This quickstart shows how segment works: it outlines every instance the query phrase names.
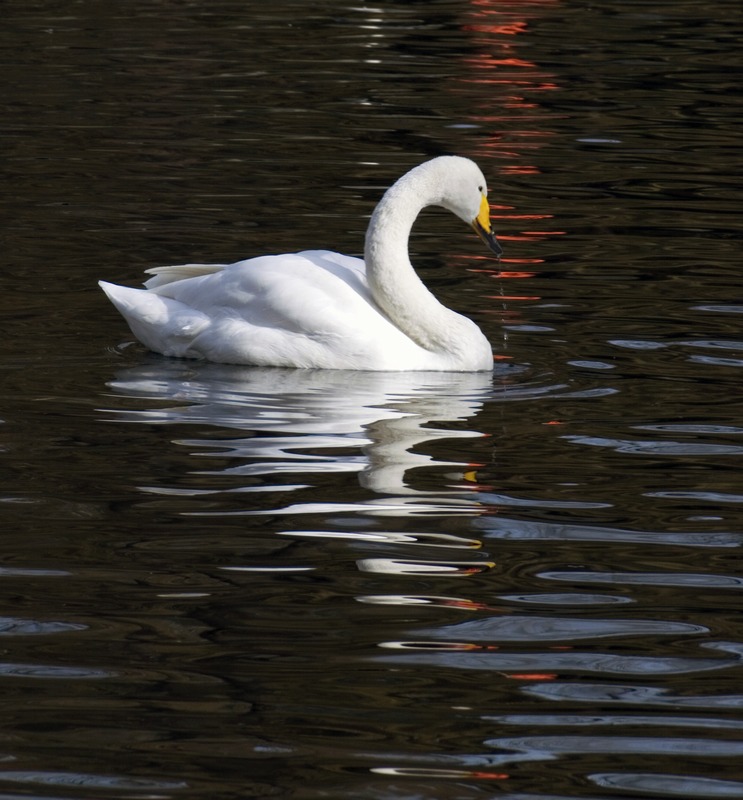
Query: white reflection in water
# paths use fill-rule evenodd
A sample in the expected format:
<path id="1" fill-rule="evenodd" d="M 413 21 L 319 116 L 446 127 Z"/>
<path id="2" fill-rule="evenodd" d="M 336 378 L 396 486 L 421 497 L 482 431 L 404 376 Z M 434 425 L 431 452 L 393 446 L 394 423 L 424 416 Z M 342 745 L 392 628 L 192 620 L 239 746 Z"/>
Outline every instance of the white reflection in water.
<path id="1" fill-rule="evenodd" d="M 464 598 L 441 596 L 428 596 L 422 595 L 418 596 L 390 594 L 386 595 L 362 595 L 355 597 L 358 602 L 376 605 L 393 605 L 408 606 L 431 605 L 459 609 L 465 611 L 470 611 L 478 609 L 478 604 Z"/>
<path id="2" fill-rule="evenodd" d="M 362 572 L 370 572 L 382 574 L 405 575 L 426 575 L 433 576 L 443 574 L 467 576 L 491 569 L 496 565 L 492 562 L 432 561 L 412 561 L 400 559 L 382 558 L 357 559 L 357 567 Z"/>
<path id="3" fill-rule="evenodd" d="M 280 535 L 296 538 L 347 540 L 385 544 L 400 544 L 408 546 L 442 547 L 460 549 L 479 549 L 483 544 L 478 540 L 465 538 L 449 534 L 429 533 L 411 533 L 380 531 L 314 531 L 293 530 L 276 532 Z"/>
<path id="4" fill-rule="evenodd" d="M 427 494 L 406 485 L 407 470 L 432 464 L 464 469 L 467 465 L 436 460 L 413 449 L 440 438 L 481 438 L 482 432 L 444 427 L 473 417 L 493 390 L 492 373 L 375 373 L 242 367 L 159 360 L 122 371 L 110 385 L 117 393 L 156 402 L 152 408 L 135 410 L 107 410 L 121 421 L 151 424 L 195 424 L 245 431 L 246 437 L 178 440 L 181 445 L 212 449 L 197 455 L 237 459 L 244 463 L 217 471 L 202 471 L 195 474 L 229 476 L 239 479 L 265 474 L 328 472 L 355 472 L 362 487 L 395 497 L 350 503 L 318 504 L 317 511 L 360 510 L 393 514 L 461 510 L 475 514 L 474 502 L 459 489 L 439 493 L 426 504 Z M 188 494 L 223 493 L 225 489 L 166 487 L 141 487 L 156 494 Z M 249 486 L 249 491 L 290 491 L 306 484 Z M 299 508 L 272 509 L 272 513 L 307 513 L 312 504 L 303 503 Z M 248 510 L 236 512 L 212 511 L 205 513 L 266 513 Z M 322 453 L 329 449 L 352 451 L 344 453 Z M 246 486 L 226 490 L 244 493 Z M 254 435 L 271 434 L 269 438 Z"/>

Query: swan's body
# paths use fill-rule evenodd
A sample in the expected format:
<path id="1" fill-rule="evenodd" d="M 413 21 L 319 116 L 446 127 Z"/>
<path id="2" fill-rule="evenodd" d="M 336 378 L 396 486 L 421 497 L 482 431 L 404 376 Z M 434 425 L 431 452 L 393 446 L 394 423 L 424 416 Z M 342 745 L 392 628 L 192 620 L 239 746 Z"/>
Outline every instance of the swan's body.
<path id="1" fill-rule="evenodd" d="M 132 289 L 100 281 L 101 287 L 128 322 L 134 334 L 149 348 L 166 356 L 198 358 L 216 362 L 264 366 L 366 370 L 482 371 L 492 369 L 493 362 L 490 344 L 475 323 L 440 304 L 419 279 L 409 261 L 407 246 L 412 225 L 423 206 L 443 205 L 475 228 L 498 255 L 500 248 L 490 226 L 486 181 L 475 163 L 460 157 L 439 157 L 412 169 L 387 191 L 375 210 L 367 230 L 364 260 L 322 250 L 259 257 L 229 265 L 186 265 L 152 269 L 143 289 Z"/>

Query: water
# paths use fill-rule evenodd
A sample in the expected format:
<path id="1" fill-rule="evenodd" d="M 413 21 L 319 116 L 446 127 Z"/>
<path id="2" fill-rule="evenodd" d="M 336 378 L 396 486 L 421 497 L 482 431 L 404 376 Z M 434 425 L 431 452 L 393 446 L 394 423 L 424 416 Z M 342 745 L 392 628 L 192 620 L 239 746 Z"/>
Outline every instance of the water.
<path id="1" fill-rule="evenodd" d="M 423 800 L 743 797 L 742 465 L 739 100 L 737 71 L 742 12 L 737 2 L 529 1 L 238 4 L 6 1 L 2 29 L 4 211 L 2 409 L 0 686 L 3 690 L 0 798 L 419 798 Z M 149 265 L 226 260 L 311 246 L 359 254 L 367 218 L 383 189 L 412 164 L 446 151 L 475 157 L 490 178 L 494 220 L 507 254 L 499 266 L 456 218 L 426 211 L 411 243 L 421 274 L 446 302 L 478 320 L 501 357 L 493 375 L 364 375 L 237 368 L 167 360 L 144 352 L 94 284 L 100 278 L 134 285 Z"/>

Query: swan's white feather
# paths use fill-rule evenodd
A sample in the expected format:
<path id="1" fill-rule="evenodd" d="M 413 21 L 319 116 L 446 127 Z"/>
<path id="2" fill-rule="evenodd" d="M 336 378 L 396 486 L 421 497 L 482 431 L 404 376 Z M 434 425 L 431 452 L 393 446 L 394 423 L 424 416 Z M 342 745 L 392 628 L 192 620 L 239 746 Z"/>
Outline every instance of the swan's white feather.
<path id="1" fill-rule="evenodd" d="M 217 264 L 185 264 L 183 265 L 164 266 L 152 268 L 145 270 L 145 274 L 151 274 L 155 277 L 146 280 L 144 286 L 150 289 L 175 281 L 217 272 L 229 265 Z"/>

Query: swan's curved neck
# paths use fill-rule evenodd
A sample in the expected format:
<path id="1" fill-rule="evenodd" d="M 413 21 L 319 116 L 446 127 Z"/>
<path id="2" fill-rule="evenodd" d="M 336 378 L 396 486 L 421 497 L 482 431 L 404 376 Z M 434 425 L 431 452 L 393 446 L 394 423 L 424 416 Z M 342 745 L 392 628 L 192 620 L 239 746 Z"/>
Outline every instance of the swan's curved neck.
<path id="1" fill-rule="evenodd" d="M 422 209 L 429 205 L 441 205 L 441 197 L 437 196 L 425 176 L 413 170 L 390 187 L 377 206 L 371 218 L 366 234 L 365 253 L 366 272 L 372 294 L 376 302 L 398 328 L 424 348 L 432 351 L 451 350 L 453 329 L 464 322 L 471 323 L 441 304 L 425 286 L 411 265 L 408 252 L 409 238 L 413 224 Z"/>

